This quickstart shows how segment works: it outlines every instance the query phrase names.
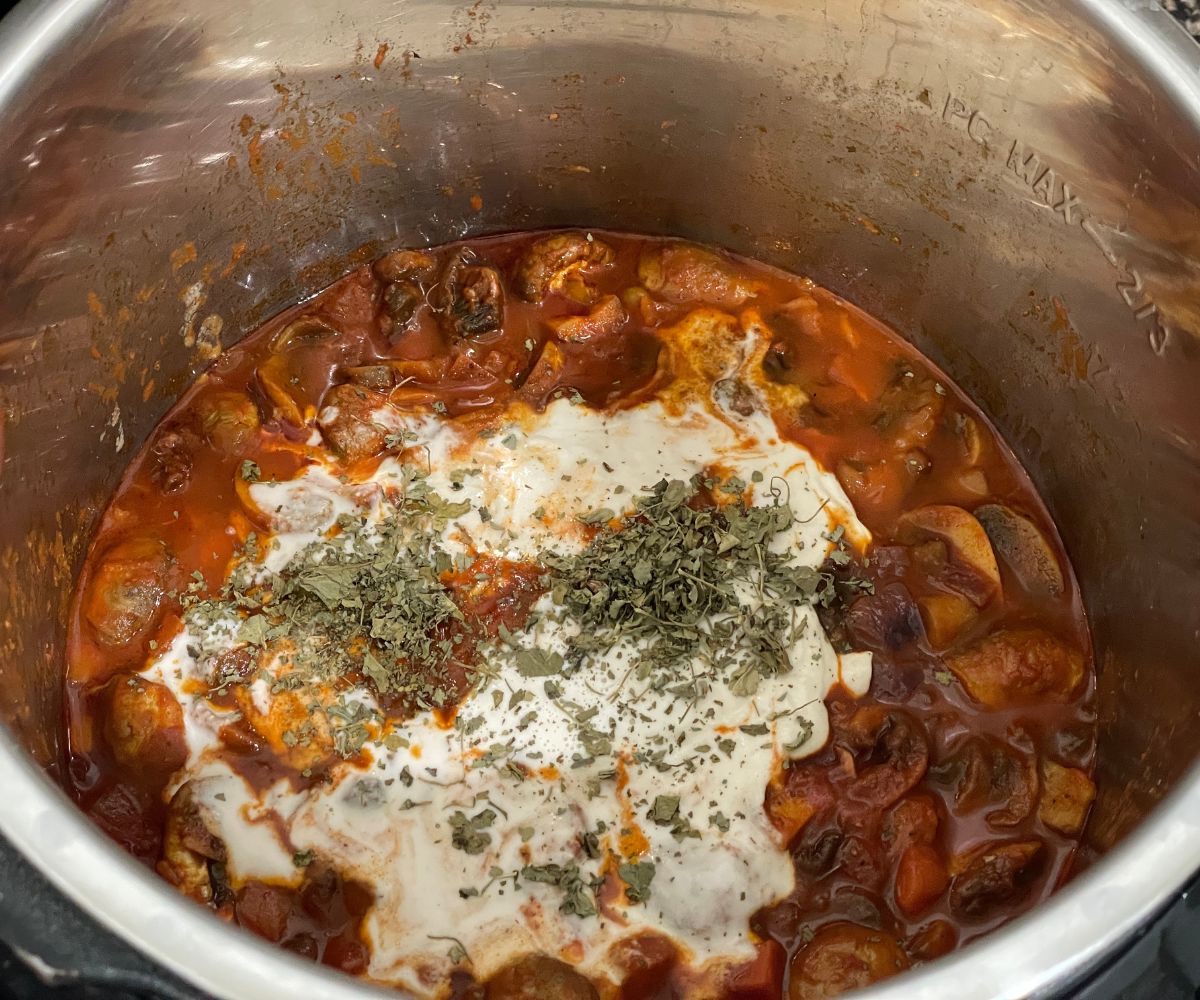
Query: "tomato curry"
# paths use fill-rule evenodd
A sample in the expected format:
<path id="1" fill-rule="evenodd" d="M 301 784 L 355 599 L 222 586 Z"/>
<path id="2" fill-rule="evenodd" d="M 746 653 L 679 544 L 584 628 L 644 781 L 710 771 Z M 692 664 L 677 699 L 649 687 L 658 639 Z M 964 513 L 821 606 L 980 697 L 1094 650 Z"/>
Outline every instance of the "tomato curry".
<path id="1" fill-rule="evenodd" d="M 135 458 L 99 525 L 79 586 L 71 624 L 67 691 L 71 782 L 79 806 L 117 843 L 219 916 L 307 958 L 438 997 L 702 997 L 814 1000 L 932 961 L 1034 906 L 1067 879 L 1095 787 L 1091 652 L 1078 590 L 1057 533 L 1024 471 L 977 408 L 894 333 L 810 281 L 693 244 L 609 233 L 530 233 L 390 253 L 269 322 L 219 358 L 171 410 Z M 604 635 L 615 609 L 676 573 L 670 543 L 629 579 L 597 576 L 601 558 L 616 567 L 635 535 L 646 545 L 689 531 L 689 547 L 712 573 L 739 564 L 779 605 L 799 584 L 825 635 L 835 676 L 816 720 L 768 754 L 759 817 L 792 872 L 743 922 L 736 959 L 700 967 L 694 947 L 626 916 L 670 892 L 652 838 L 667 827 L 685 847 L 738 820 L 683 811 L 667 778 L 645 812 L 627 811 L 579 839 L 582 868 L 532 863 L 535 831 L 522 826 L 523 879 L 561 894 L 564 919 L 586 940 L 588 920 L 614 926 L 601 975 L 582 963 L 579 941 L 553 952 L 510 955 L 498 969 L 472 953 L 459 934 L 436 944 L 441 963 L 397 981 L 379 971 L 382 890 L 337 851 L 302 846 L 299 824 L 243 803 L 248 830 L 283 844 L 295 873 L 247 875 L 188 771 L 200 753 L 192 721 L 215 718 L 206 754 L 219 756 L 249 798 L 270 787 L 292 797 L 326 794 L 341 768 L 369 775 L 384 745 L 411 754 L 398 772 L 410 814 L 419 813 L 417 715 L 434 720 L 429 731 L 493 726 L 465 710 L 498 652 L 552 601 L 604 589 L 592 606 L 577 606 L 567 659 L 549 650 L 518 650 L 519 677 L 556 678 L 591 662 L 579 635 Z M 416 438 L 431 427 L 454 427 L 460 439 L 497 449 L 500 421 L 523 413 L 523 447 L 532 456 L 540 414 L 565 414 L 574 429 L 633 427 L 622 448 L 637 452 L 648 424 L 623 424 L 664 399 L 683 415 L 689 393 L 711 394 L 711 435 L 769 402 L 782 447 L 804 454 L 853 509 L 821 536 L 820 567 L 800 570 L 770 556 L 771 546 L 738 547 L 751 530 L 770 540 L 782 523 L 757 469 L 738 477 L 716 462 L 687 483 L 632 482 L 609 506 L 573 515 L 570 530 L 582 534 L 564 550 L 515 558 L 500 546 L 459 557 L 372 535 L 369 572 L 330 549 L 307 564 L 303 594 L 279 576 L 234 584 L 240 570 L 315 524 L 309 545 L 358 545 L 355 504 L 378 503 L 380 469 L 400 470 L 407 496 L 440 525 L 466 508 L 455 499 L 470 468 L 431 493 L 437 449 Z M 292 684 L 297 674 L 264 673 L 268 648 L 307 614 L 328 623 L 316 649 L 321 688 Z M 233 629 L 218 647 L 181 651 L 206 664 L 174 688 L 152 671 L 198 616 Z M 503 821 L 491 805 L 450 814 L 447 850 L 466 861 L 497 846 Z M 593 727 L 586 764 L 608 753 L 613 763 L 593 780 L 635 786 L 634 755 Z M 329 497 L 312 521 L 312 496 L 267 504 L 265 491 L 325 471 Z M 574 764 L 533 756 L 507 765 L 516 782 L 563 783 Z M 621 625 L 642 650 L 693 641 L 665 608 L 655 634 Z M 495 868 L 491 882 L 459 893 L 504 892 L 516 903 L 518 875 Z M 732 670 L 744 681 L 751 632 L 709 630 L 742 646 Z M 600 474 L 615 463 L 583 443 L 573 464 Z M 497 714 L 524 715 L 521 691 L 494 693 Z M 393 793 L 363 779 L 353 786 L 362 802 Z M 870 663 L 870 686 L 854 690 L 849 664 Z M 724 727 L 736 738 L 768 732 L 760 723 Z M 720 368 L 723 351 L 738 353 L 737 377 Z M 400 623 L 386 593 L 405 594 Z"/>

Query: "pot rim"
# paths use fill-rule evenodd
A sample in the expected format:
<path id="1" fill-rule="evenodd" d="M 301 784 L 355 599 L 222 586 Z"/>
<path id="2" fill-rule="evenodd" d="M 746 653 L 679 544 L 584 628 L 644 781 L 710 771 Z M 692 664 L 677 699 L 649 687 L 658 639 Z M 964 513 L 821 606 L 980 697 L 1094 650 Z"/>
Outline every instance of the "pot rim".
<path id="1" fill-rule="evenodd" d="M 106 928 L 198 988 L 223 998 L 311 995 L 318 982 L 322 1000 L 354 1000 L 366 995 L 399 996 L 305 961 L 222 922 L 186 900 L 111 842 L 9 736 L 0 740 L 0 831 L 55 887 Z M 936 963 L 864 991 L 875 1000 L 994 1000 L 1001 997 L 1041 997 L 1075 983 L 1170 902 L 1200 865 L 1200 764 L 1196 764 L 1139 828 L 1072 883 L 1016 921 Z M 1134 61 L 1200 135 L 1200 49 L 1154 0 L 1080 0 L 1081 11 L 1126 59 Z M 0 23 L 0 110 L 12 105 L 26 79 L 105 4 L 105 0 L 25 0 Z"/>

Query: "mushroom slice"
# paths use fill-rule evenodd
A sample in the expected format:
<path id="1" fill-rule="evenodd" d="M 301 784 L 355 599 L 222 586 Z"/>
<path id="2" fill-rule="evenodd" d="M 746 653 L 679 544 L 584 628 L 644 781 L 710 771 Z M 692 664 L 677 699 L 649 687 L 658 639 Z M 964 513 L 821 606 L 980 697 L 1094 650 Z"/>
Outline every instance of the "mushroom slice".
<path id="1" fill-rule="evenodd" d="M 111 547 L 94 568 L 83 598 L 83 613 L 102 645 L 111 648 L 121 647 L 145 636 L 156 622 L 166 593 L 167 577 L 173 561 L 164 543 L 155 538 L 139 537 L 125 540 Z"/>
<path id="2" fill-rule="evenodd" d="M 884 652 L 900 649 L 919 634 L 917 610 L 907 589 L 901 583 L 891 583 L 856 599 L 845 614 L 845 626 L 853 648 Z"/>
<path id="3" fill-rule="evenodd" d="M 755 390 L 739 377 L 729 377 L 713 382 L 711 396 L 714 403 L 727 414 L 739 417 L 750 417 L 760 408 L 761 402 Z"/>
<path id="4" fill-rule="evenodd" d="M 928 742 L 922 725 L 916 718 L 901 710 L 875 705 L 861 705 L 846 714 L 835 712 L 833 718 L 833 746 L 848 750 L 856 759 L 854 780 L 849 787 L 849 793 L 855 800 L 886 808 L 896 802 L 917 784 L 925 774 L 929 760 Z"/>
<path id="5" fill-rule="evenodd" d="M 602 298 L 586 315 L 561 317 L 549 320 L 548 324 L 559 339 L 571 342 L 584 342 L 614 334 L 626 323 L 628 316 L 619 298 L 615 295 L 609 295 Z"/>
<path id="6" fill-rule="evenodd" d="M 1002 504 L 989 504 L 975 510 L 974 515 L 982 525 L 994 550 L 1011 570 L 1023 588 L 1035 597 L 1060 597 L 1065 589 L 1064 577 L 1057 557 L 1049 542 L 1033 521 Z"/>
<path id="7" fill-rule="evenodd" d="M 924 448 L 937 430 L 946 400 L 945 392 L 938 382 L 905 364 L 879 399 L 875 426 L 891 440 L 897 457 L 911 450 Z"/>
<path id="8" fill-rule="evenodd" d="M 353 462 L 380 454 L 385 448 L 390 428 L 380 421 L 379 414 L 387 404 L 387 397 L 381 393 L 355 385 L 345 383 L 331 388 L 323 401 L 318 420 L 322 435 L 331 450 L 346 461 Z"/>
<path id="9" fill-rule="evenodd" d="M 1024 896 L 1030 884 L 1039 873 L 1044 849 L 1041 840 L 1031 840 L 991 842 L 955 859 L 952 865 L 954 873 L 950 891 L 950 909 L 957 917 L 970 919 L 987 917 L 996 907 L 1017 901 Z"/>
<path id="10" fill-rule="evenodd" d="M 341 370 L 349 382 L 355 385 L 378 392 L 386 392 L 391 389 L 395 382 L 394 370 L 391 365 L 381 363 L 359 366 L 346 367 Z"/>
<path id="11" fill-rule="evenodd" d="M 187 758 L 182 710 L 173 693 L 163 685 L 139 677 L 121 674 L 109 684 L 108 707 L 104 729 L 106 740 L 115 758 L 126 767 L 159 776 L 167 776 L 183 766 Z"/>
<path id="12" fill-rule="evenodd" d="M 199 429 L 209 443 L 229 455 L 243 454 L 260 427 L 260 418 L 257 406 L 245 393 L 237 391 L 220 391 L 202 394 L 195 405 L 199 416 Z"/>
<path id="13" fill-rule="evenodd" d="M 612 249 L 605 243 L 578 231 L 551 235 L 533 243 L 517 264 L 514 277 L 518 296 L 529 302 L 539 302 L 551 292 L 564 292 L 577 301 L 588 303 L 594 299 L 594 293 L 584 280 L 586 273 L 611 266 L 615 258 Z"/>
<path id="14" fill-rule="evenodd" d="M 358 510 L 366 510 L 376 503 L 381 492 L 378 484 L 369 481 L 358 484 L 336 480 L 326 474 L 316 476 L 301 474 L 290 480 L 275 480 L 249 483 L 240 476 L 235 476 L 235 492 L 253 521 L 259 526 L 275 532 L 323 531 L 331 525 L 346 501 Z"/>
<path id="15" fill-rule="evenodd" d="M 788 1000 L 825 1000 L 856 988 L 864 987 L 909 969 L 911 962 L 898 941 L 886 932 L 844 921 L 823 925 L 794 957 L 791 963 L 788 990 Z"/>
<path id="16" fill-rule="evenodd" d="M 953 561 L 970 572 L 972 580 L 951 582 L 958 590 L 960 585 L 964 595 L 980 608 L 1001 593 L 1001 584 L 998 565 L 986 532 L 978 520 L 962 508 L 948 505 L 930 505 L 907 512 L 899 518 L 897 536 L 903 544 L 918 544 L 931 538 L 944 542 Z"/>
<path id="17" fill-rule="evenodd" d="M 540 402 L 561 385 L 559 380 L 565 364 L 565 359 L 559 344 L 549 340 L 543 344 L 537 359 L 520 387 L 521 394 Z"/>
<path id="18" fill-rule="evenodd" d="M 225 743 L 237 742 L 240 737 L 251 736 L 250 742 L 261 745 L 265 743 L 277 760 L 299 772 L 320 767 L 334 757 L 336 742 L 328 711 L 334 700 L 323 692 L 315 696 L 311 690 L 283 689 L 273 692 L 268 703 L 263 707 L 246 685 L 232 687 L 232 695 L 242 716 L 222 729 L 221 738 Z M 295 733 L 304 733 L 304 739 L 296 740 Z"/>
<path id="19" fill-rule="evenodd" d="M 761 284 L 740 276 L 727 260 L 711 250 L 685 242 L 673 242 L 650 248 L 641 255 L 638 267 L 638 279 L 651 292 L 668 301 L 679 304 L 688 303 L 705 304 L 727 309 L 737 308 L 760 292 Z"/>
<path id="20" fill-rule="evenodd" d="M 264 393 L 274 406 L 277 414 L 282 419 L 296 426 L 303 426 L 309 418 L 309 401 L 303 399 L 298 390 L 300 380 L 290 354 L 326 343 L 337 335 L 334 329 L 316 317 L 308 316 L 294 321 L 277 334 L 271 344 L 271 354 L 256 370 L 257 379 Z"/>
<path id="21" fill-rule="evenodd" d="M 406 328 L 415 315 L 419 307 L 424 301 L 424 294 L 419 286 L 409 281 L 395 281 L 386 285 L 383 294 L 384 309 L 393 324 L 393 332 Z"/>
<path id="22" fill-rule="evenodd" d="M 1029 628 L 1004 630 L 989 635 L 960 652 L 945 658 L 946 666 L 953 672 L 972 698 L 993 709 L 1038 702 L 1067 702 L 1083 679 L 1084 657 L 1078 649 L 1042 629 Z"/>
<path id="23" fill-rule="evenodd" d="M 1009 744 L 983 736 L 972 736 L 937 770 L 946 775 L 957 774 L 954 799 L 954 811 L 959 815 L 965 815 L 982 810 L 990 805 L 1000 806 L 986 813 L 986 821 L 994 827 L 1013 827 L 1024 821 L 1034 809 L 1038 798 L 1039 782 L 1035 757 Z"/>
<path id="24" fill-rule="evenodd" d="M 373 272 L 384 284 L 382 299 L 384 310 L 392 324 L 391 331 L 393 335 L 407 328 L 420 306 L 425 300 L 425 289 L 433 277 L 436 267 L 436 261 L 432 256 L 421 251 L 409 250 L 395 250 L 374 262 Z"/>
<path id="25" fill-rule="evenodd" d="M 168 807 L 164 829 L 163 852 L 158 868 L 160 874 L 187 895 L 200 902 L 207 903 L 213 899 L 213 889 L 209 866 L 210 861 L 224 862 L 226 855 L 225 845 L 211 829 L 211 820 L 197 799 L 193 782 L 187 781 L 175 792 Z"/>
<path id="26" fill-rule="evenodd" d="M 192 452 L 193 438 L 190 432 L 185 433 L 175 429 L 163 429 L 158 434 L 149 448 L 150 468 L 150 478 L 164 495 L 174 494 L 187 488 L 191 478 L 193 462 Z"/>
<path id="27" fill-rule="evenodd" d="M 315 316 L 305 316 L 299 318 L 286 326 L 271 340 L 270 349 L 273 354 L 282 354 L 295 349 L 312 347 L 326 342 L 337 336 L 337 331 L 322 320 Z"/>
<path id="28" fill-rule="evenodd" d="M 278 355 L 273 355 L 260 365 L 256 372 L 259 384 L 264 393 L 274 406 L 276 414 L 283 420 L 296 426 L 302 426 L 305 422 L 305 414 L 302 406 L 291 393 L 288 387 L 290 380 L 289 366 L 284 358 Z"/>
<path id="29" fill-rule="evenodd" d="M 435 293 L 438 308 L 453 335 L 460 338 L 472 338 L 484 336 L 500 329 L 504 315 L 504 287 L 499 273 L 495 268 L 476 263 L 471 255 L 463 253 L 449 264 Z"/>
<path id="30" fill-rule="evenodd" d="M 591 982 L 565 962 L 545 955 L 535 954 L 520 958 L 496 972 L 488 981 L 485 990 L 486 1000 L 543 1000 L 548 997 L 557 1000 L 598 1000 L 599 994 Z"/>
<path id="31" fill-rule="evenodd" d="M 915 960 L 928 961 L 941 957 L 954 949 L 958 942 L 958 932 L 950 922 L 942 919 L 934 919 L 921 928 L 904 942 L 905 951 Z"/>
<path id="32" fill-rule="evenodd" d="M 979 464 L 985 452 L 987 445 L 986 438 L 977 420 L 963 413 L 955 413 L 953 423 L 955 434 L 968 464 L 973 466 Z"/>
<path id="33" fill-rule="evenodd" d="M 432 278 L 437 263 L 431 255 L 422 251 L 403 249 L 389 252 L 374 263 L 373 270 L 376 276 L 386 282 L 394 282 L 402 280 L 425 279 Z"/>
<path id="34" fill-rule="evenodd" d="M 931 846 L 935 844 L 940 820 L 937 808 L 930 796 L 920 793 L 902 799 L 884 816 L 882 828 L 883 841 L 892 855 L 898 857 L 911 846 Z"/>

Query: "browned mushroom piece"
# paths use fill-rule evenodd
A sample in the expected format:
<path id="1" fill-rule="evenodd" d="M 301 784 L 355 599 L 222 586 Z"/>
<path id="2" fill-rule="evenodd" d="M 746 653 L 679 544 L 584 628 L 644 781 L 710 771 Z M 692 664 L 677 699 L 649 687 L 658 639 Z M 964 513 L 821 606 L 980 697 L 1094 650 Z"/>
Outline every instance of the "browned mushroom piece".
<path id="1" fill-rule="evenodd" d="M 304 389 L 299 362 L 305 353 L 337 337 L 337 331 L 316 316 L 307 316 L 296 320 L 279 332 L 271 342 L 271 354 L 256 370 L 257 380 L 263 392 L 273 405 L 279 418 L 296 426 L 303 426 L 309 418 L 312 403 Z"/>
<path id="2" fill-rule="evenodd" d="M 392 388 L 396 380 L 396 370 L 392 365 L 384 364 L 372 364 L 360 366 L 352 366 L 341 369 L 348 382 L 377 392 L 386 393 Z"/>
<path id="3" fill-rule="evenodd" d="M 261 648 L 253 645 L 236 645 L 213 654 L 206 662 L 208 683 L 213 689 L 246 681 L 257 670 Z"/>
<path id="4" fill-rule="evenodd" d="M 385 449 L 389 429 L 380 422 L 377 411 L 388 405 L 388 398 L 381 393 L 355 385 L 344 383 L 332 387 L 325 395 L 318 416 L 318 424 L 326 444 L 340 457 L 351 462 L 378 455 Z"/>
<path id="5" fill-rule="evenodd" d="M 760 286 L 755 282 L 739 275 L 730 262 L 713 251 L 688 243 L 674 242 L 648 248 L 640 257 L 638 268 L 639 281 L 653 294 L 674 303 L 702 303 L 726 309 L 737 308 L 759 292 Z"/>
<path id="6" fill-rule="evenodd" d="M 961 508 L 949 505 L 929 505 L 907 512 L 898 520 L 897 537 L 902 543 L 913 545 L 932 539 L 942 542 L 946 547 L 949 558 L 966 573 L 947 576 L 943 580 L 980 608 L 999 594 L 1001 589 L 999 570 L 988 536 L 977 519 Z"/>
<path id="7" fill-rule="evenodd" d="M 273 354 L 282 354 L 295 350 L 314 347 L 328 342 L 338 336 L 338 331 L 317 316 L 303 316 L 293 321 L 277 333 L 271 341 L 270 349 Z"/>
<path id="8" fill-rule="evenodd" d="M 231 688 L 230 695 L 240 714 L 231 716 L 231 721 L 220 728 L 219 737 L 225 745 L 237 748 L 253 747 L 255 752 L 269 751 L 279 763 L 298 772 L 317 769 L 326 764 L 335 753 L 336 745 L 334 730 L 326 710 L 334 704 L 333 699 L 323 694 L 317 697 L 299 690 L 284 689 L 275 692 L 265 710 L 255 699 L 250 687 L 242 683 Z M 296 733 L 304 733 L 304 739 L 296 739 Z"/>
<path id="9" fill-rule="evenodd" d="M 791 963 L 788 991 L 789 1000 L 826 1000 L 853 989 L 864 987 L 895 975 L 908 969 L 912 963 L 898 941 L 891 934 L 845 921 L 839 921 L 822 926 L 807 944 L 797 952 Z"/>
<path id="10" fill-rule="evenodd" d="M 1001 504 L 989 504 L 975 510 L 974 514 L 985 530 L 995 552 L 1005 563 L 1023 588 L 1033 596 L 1041 598 L 1054 598 L 1062 595 L 1065 588 L 1063 573 L 1056 554 L 1045 536 L 1032 520 Z"/>
<path id="11" fill-rule="evenodd" d="M 585 279 L 594 272 L 608 267 L 614 262 L 613 250 L 604 242 L 579 232 L 568 232 L 555 234 L 536 241 L 519 260 L 514 273 L 517 294 L 526 301 L 539 302 L 551 293 L 563 293 L 576 300 L 586 304 L 594 300 L 595 295 Z"/>
<path id="12" fill-rule="evenodd" d="M 477 263 L 468 254 L 461 254 L 447 266 L 433 297 L 437 307 L 452 335 L 461 338 L 475 338 L 497 331 L 503 322 L 504 312 L 504 290 L 500 274 L 495 268 Z"/>
<path id="13" fill-rule="evenodd" d="M 646 326 L 655 326 L 661 317 L 660 312 L 663 308 L 650 294 L 646 289 L 639 286 L 632 286 L 622 290 L 620 296 L 622 303 L 628 312 Z"/>
<path id="14" fill-rule="evenodd" d="M 1084 771 L 1064 766 L 1052 760 L 1045 760 L 1042 765 L 1043 790 L 1039 810 L 1039 817 L 1045 825 L 1067 836 L 1078 836 L 1082 829 L 1089 809 L 1096 795 L 1096 786 Z"/>
<path id="15" fill-rule="evenodd" d="M 996 807 L 987 813 L 985 820 L 994 827 L 1009 827 L 1017 825 L 1030 815 L 1038 800 L 1039 782 L 1035 756 L 1031 753 L 1023 753 L 1016 746 L 983 736 L 971 736 L 938 769 L 956 776 L 954 807 L 956 813 L 967 814 L 992 806 Z"/>
<path id="16" fill-rule="evenodd" d="M 182 710 L 173 693 L 163 685 L 123 673 L 111 681 L 108 690 L 108 708 L 104 728 L 105 738 L 115 758 L 126 767 L 159 777 L 166 777 L 184 765 L 187 757 Z"/>
<path id="17" fill-rule="evenodd" d="M 856 599 L 845 614 L 845 624 L 848 636 L 855 647 L 879 652 L 896 650 L 906 645 L 918 635 L 920 627 L 917 609 L 907 589 L 901 583 L 890 583 L 872 593 Z"/>
<path id="18" fill-rule="evenodd" d="M 975 466 L 981 461 L 985 454 L 987 446 L 985 433 L 977 420 L 963 413 L 957 413 L 954 417 L 953 424 L 955 433 L 963 455 L 969 465 Z"/>
<path id="19" fill-rule="evenodd" d="M 712 385 L 711 396 L 714 403 L 730 414 L 742 417 L 750 417 L 760 408 L 761 402 L 756 391 L 739 377 L 731 377 L 718 380 Z"/>
<path id="20" fill-rule="evenodd" d="M 158 434 L 150 446 L 151 472 L 151 479 L 163 494 L 169 495 L 180 492 L 187 487 L 191 477 L 193 459 L 191 445 L 187 435 L 176 429 L 168 429 Z"/>
<path id="21" fill-rule="evenodd" d="M 991 826 L 1003 828 L 1017 826 L 1030 815 L 1038 799 L 1040 785 L 1035 754 L 1023 753 L 1010 743 L 994 748 L 991 763 L 991 784 L 993 800 L 1001 803 L 1001 807 L 986 813 L 986 820 Z"/>
<path id="22" fill-rule="evenodd" d="M 522 394 L 531 400 L 539 402 L 560 386 L 560 378 L 565 362 L 561 347 L 553 341 L 546 341 L 542 346 L 537 359 L 520 387 Z"/>
<path id="23" fill-rule="evenodd" d="M 1044 846 L 1038 839 L 991 842 L 955 859 L 952 864 L 953 877 L 950 889 L 950 907 L 953 914 L 961 919 L 976 919 L 986 917 L 997 907 L 1019 901 L 1040 872 Z"/>
<path id="24" fill-rule="evenodd" d="M 620 300 L 616 295 L 609 295 L 602 298 L 586 315 L 561 317 L 549 320 L 548 324 L 558 338 L 565 341 L 580 343 L 611 335 L 617 333 L 629 318 Z"/>
<path id="25" fill-rule="evenodd" d="M 384 282 L 394 282 L 402 280 L 428 280 L 432 278 L 436 269 L 436 261 L 430 254 L 417 250 L 403 249 L 389 252 L 375 262 L 372 266 L 375 275 Z"/>
<path id="26" fill-rule="evenodd" d="M 837 463 L 836 470 L 837 477 L 858 511 L 880 513 L 890 517 L 901 504 L 918 478 L 914 470 L 898 457 L 869 462 L 854 460 L 844 460 Z"/>
<path id="27" fill-rule="evenodd" d="M 620 970 L 621 996 L 653 996 L 666 986 L 670 974 L 680 958 L 678 947 L 667 937 L 657 933 L 644 932 L 620 939 L 609 948 L 608 957 L 614 967 Z"/>
<path id="28" fill-rule="evenodd" d="M 257 406 L 245 393 L 236 391 L 220 391 L 201 394 L 196 404 L 200 432 L 209 443 L 227 455 L 238 456 L 244 454 L 260 427 L 261 422 Z"/>
<path id="29" fill-rule="evenodd" d="M 394 334 L 408 327 L 425 299 L 425 290 L 433 279 L 436 269 L 436 261 L 430 254 L 414 250 L 395 250 L 374 262 L 373 272 L 384 284 L 382 299 L 384 310 L 392 324 L 390 332 Z"/>
<path id="30" fill-rule="evenodd" d="M 486 983 L 485 1000 L 585 1000 L 598 1000 L 599 994 L 591 982 L 564 962 L 544 955 L 531 955 L 516 960 L 493 975 Z"/>
<path id="31" fill-rule="evenodd" d="M 914 450 L 923 449 L 937 429 L 938 423 L 945 406 L 946 395 L 940 384 L 928 376 L 917 372 L 905 363 L 880 398 L 874 426 L 890 440 L 897 457 Z"/>
<path id="32" fill-rule="evenodd" d="M 384 309 L 393 324 L 393 332 L 407 327 L 416 314 L 425 297 L 421 288 L 413 282 L 401 280 L 388 283 L 384 288 L 383 295 Z"/>
<path id="33" fill-rule="evenodd" d="M 188 780 L 175 792 L 168 807 L 164 830 L 163 851 L 162 858 L 157 867 L 160 874 L 187 895 L 200 902 L 207 903 L 213 899 L 213 889 L 208 863 L 225 861 L 226 854 L 225 845 L 210 827 L 210 820 L 197 800 L 194 783 Z"/>
<path id="34" fill-rule="evenodd" d="M 251 879 L 237 894 L 234 908 L 238 925 L 247 929 L 269 941 L 278 943 L 284 938 L 294 909 L 299 901 L 295 890 L 285 886 L 274 885 Z"/>
<path id="35" fill-rule="evenodd" d="M 1040 701 L 1056 703 L 1066 702 L 1079 686 L 1084 674 L 1084 657 L 1078 649 L 1042 629 L 1029 628 L 998 631 L 945 658 L 945 662 L 972 698 L 992 708 L 1001 708 Z"/>
<path id="36" fill-rule="evenodd" d="M 172 559 L 164 543 L 157 539 L 142 536 L 125 540 L 110 548 L 95 566 L 84 595 L 83 612 L 99 641 L 107 647 L 121 647 L 145 636 L 157 621 L 165 592 Z"/>
<path id="37" fill-rule="evenodd" d="M 892 805 L 920 781 L 928 768 L 929 752 L 925 733 L 919 722 L 905 711 L 876 705 L 863 705 L 852 709 L 849 713 L 835 712 L 833 718 L 834 744 L 850 751 L 862 762 L 847 792 L 857 800 L 880 808 Z"/>

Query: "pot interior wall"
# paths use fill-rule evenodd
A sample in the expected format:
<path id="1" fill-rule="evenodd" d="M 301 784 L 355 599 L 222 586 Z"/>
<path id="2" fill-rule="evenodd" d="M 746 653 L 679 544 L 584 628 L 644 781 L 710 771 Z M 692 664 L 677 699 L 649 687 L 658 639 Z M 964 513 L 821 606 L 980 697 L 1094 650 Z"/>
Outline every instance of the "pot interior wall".
<path id="1" fill-rule="evenodd" d="M 0 154 L 0 388 L 4 405 L 0 436 L 0 700 L 15 735 L 47 767 L 62 764 L 59 691 L 66 607 L 90 529 L 129 457 L 219 343 L 228 346 L 266 317 L 389 246 L 431 244 L 470 234 L 564 224 L 678 234 L 717 243 L 811 276 L 892 324 L 947 369 L 984 407 L 1034 475 L 1058 521 L 1083 583 L 1102 670 L 1100 797 L 1090 832 L 1095 848 L 1111 846 L 1183 775 L 1200 744 L 1198 516 L 1197 298 L 1200 218 L 1200 135 L 1186 114 L 1127 65 L 1070 2 L 913 0 L 626 3 L 339 3 L 132 2 L 63 4 L 61 53 L 3 93 L 8 140 Z"/>

